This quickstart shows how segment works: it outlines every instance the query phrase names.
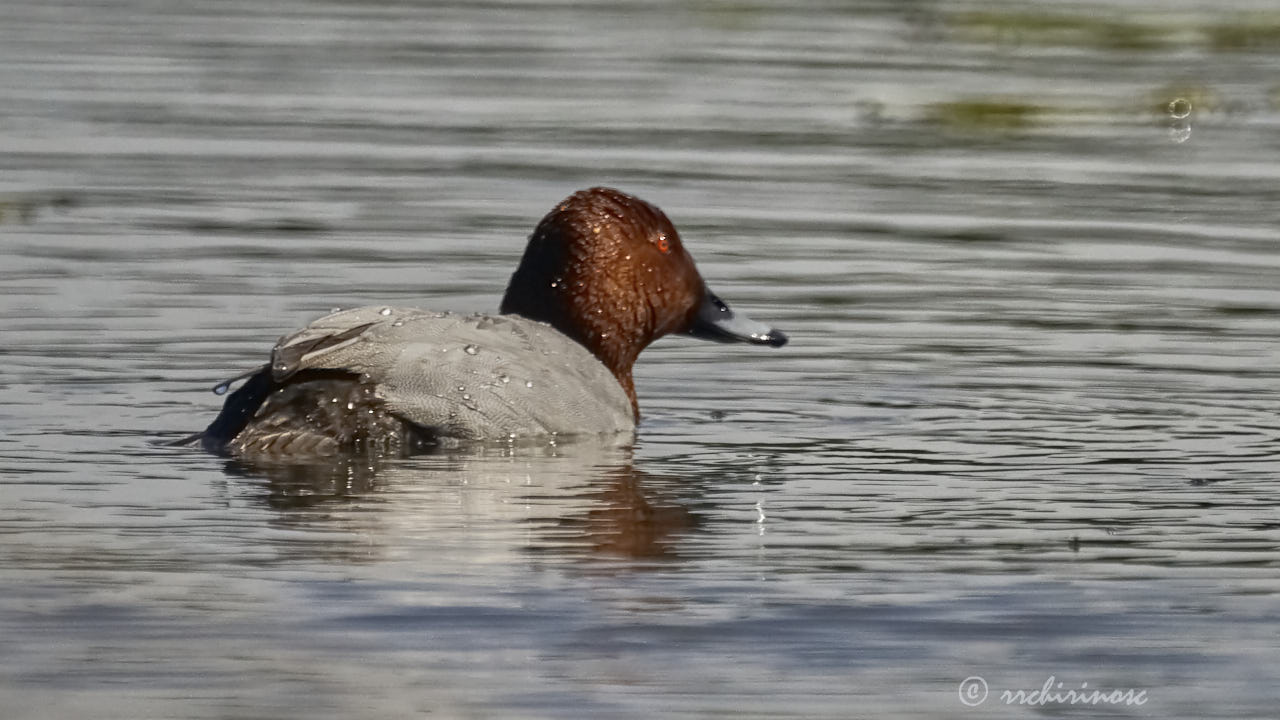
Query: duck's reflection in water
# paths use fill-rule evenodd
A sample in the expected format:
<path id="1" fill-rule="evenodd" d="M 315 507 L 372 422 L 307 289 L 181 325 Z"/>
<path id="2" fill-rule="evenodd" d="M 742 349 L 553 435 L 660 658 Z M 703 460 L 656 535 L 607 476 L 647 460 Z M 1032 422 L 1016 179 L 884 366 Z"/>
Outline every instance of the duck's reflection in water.
<path id="1" fill-rule="evenodd" d="M 673 483 L 631 467 L 609 469 L 601 475 L 594 487 L 585 488 L 582 497 L 587 500 L 586 509 L 559 519 L 557 524 L 563 541 L 571 545 L 580 543 L 595 553 L 636 558 L 655 558 L 678 556 L 677 539 L 697 526 L 697 516 L 679 502 L 671 491 Z"/>
<path id="2" fill-rule="evenodd" d="M 557 446 L 450 451 L 404 459 L 348 458 L 307 464 L 227 462 L 226 471 L 244 483 L 266 483 L 251 494 L 276 511 L 274 523 L 296 529 L 327 523 L 335 529 L 360 532 L 365 541 L 387 546 L 401 545 L 396 533 L 406 533 L 444 548 L 463 542 L 508 545 L 506 549 L 587 557 L 604 556 L 647 559 L 678 559 L 680 541 L 697 528 L 699 518 L 682 503 L 682 484 L 675 478 L 656 475 L 634 468 L 630 448 L 584 444 L 564 444 Z"/>
<path id="3" fill-rule="evenodd" d="M 226 463 L 223 470 L 229 475 L 249 481 L 265 480 L 267 484 L 262 498 L 268 506 L 281 510 L 304 508 L 346 500 L 356 500 L 376 492 L 379 487 L 378 470 L 384 464 L 380 459 L 334 458 L 331 462 L 306 462 L 302 463 L 276 462 L 267 463 L 232 460 Z"/>

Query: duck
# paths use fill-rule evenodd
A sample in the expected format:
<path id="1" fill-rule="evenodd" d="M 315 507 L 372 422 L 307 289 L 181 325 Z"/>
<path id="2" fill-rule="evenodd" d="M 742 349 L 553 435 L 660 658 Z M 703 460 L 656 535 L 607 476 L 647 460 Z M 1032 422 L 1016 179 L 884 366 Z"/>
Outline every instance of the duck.
<path id="1" fill-rule="evenodd" d="M 588 436 L 634 437 L 640 414 L 632 369 L 640 353 L 659 337 L 676 334 L 717 342 L 780 347 L 789 342 L 786 334 L 734 311 L 707 286 L 671 220 L 657 206 L 614 188 L 594 187 L 574 193 L 555 206 L 535 227 L 495 314 L 459 314 L 393 306 L 369 306 L 333 312 L 278 340 L 267 363 L 214 388 L 227 396 L 220 412 L 205 430 L 182 440 L 219 455 L 264 460 L 349 454 L 407 455 L 470 442 L 512 442 Z M 243 379 L 243 385 L 227 395 L 228 387 Z"/>

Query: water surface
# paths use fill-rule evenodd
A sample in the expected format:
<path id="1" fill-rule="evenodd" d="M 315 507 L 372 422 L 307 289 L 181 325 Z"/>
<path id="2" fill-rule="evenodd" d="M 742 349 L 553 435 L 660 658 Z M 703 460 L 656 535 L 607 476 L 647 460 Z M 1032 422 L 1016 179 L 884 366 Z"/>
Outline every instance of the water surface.
<path id="1" fill-rule="evenodd" d="M 1280 450 L 1280 19 L 1266 2 L 1125 4 L 759 3 L 54 2 L 11 0 L 0 7 L 0 393 L 0 714 L 5 718 L 501 717 L 950 717 L 971 714 L 1264 719 L 1274 715 L 1280 634 L 1276 477 Z M 793 343 L 776 351 L 665 338 L 643 355 L 636 376 L 645 417 L 632 448 L 575 444 L 433 455 L 380 464 L 265 470 L 151 443 L 202 428 L 219 406 L 209 386 L 260 362 L 275 338 L 333 307 L 370 303 L 491 312 L 537 218 L 575 188 L 617 185 L 666 209 L 714 289 L 737 307 L 790 333 Z M 1144 689 L 1147 704 L 1006 707 L 1000 691 L 1039 688 L 1052 676 L 1066 688 Z M 962 705 L 959 684 L 980 675 L 991 692 L 979 711 Z"/>

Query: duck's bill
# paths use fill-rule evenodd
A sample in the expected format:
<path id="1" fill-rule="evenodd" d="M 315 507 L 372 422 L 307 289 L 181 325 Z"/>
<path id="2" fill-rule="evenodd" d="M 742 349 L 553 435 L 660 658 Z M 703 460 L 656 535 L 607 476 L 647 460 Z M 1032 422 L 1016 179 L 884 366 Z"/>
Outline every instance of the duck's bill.
<path id="1" fill-rule="evenodd" d="M 707 291 L 693 323 L 687 333 L 697 338 L 727 343 L 739 342 L 780 347 L 786 344 L 788 340 L 787 336 L 781 332 L 733 311 L 712 292 Z"/>

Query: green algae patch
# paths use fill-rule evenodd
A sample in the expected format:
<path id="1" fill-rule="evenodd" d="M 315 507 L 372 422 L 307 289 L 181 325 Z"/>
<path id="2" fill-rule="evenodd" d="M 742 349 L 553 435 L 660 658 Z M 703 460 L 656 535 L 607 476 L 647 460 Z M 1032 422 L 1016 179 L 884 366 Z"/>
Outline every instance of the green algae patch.
<path id="1" fill-rule="evenodd" d="M 946 25 L 958 36 L 972 41 L 1008 46 L 1077 47 L 1116 51 L 1154 51 L 1182 47 L 1198 47 L 1213 52 L 1251 52 L 1280 51 L 1280 13 L 1246 13 L 1210 20 L 1143 13 L 1124 16 L 1096 17 L 1056 13 L 1008 12 L 985 10 L 955 13 L 946 16 Z"/>
<path id="2" fill-rule="evenodd" d="M 953 14 L 948 19 L 948 23 L 958 34 L 975 41 L 1007 45 L 1064 46 L 1089 47 L 1112 50 L 1153 50 L 1169 46 L 1173 41 L 1174 28 L 1129 19 L 1089 17 L 1042 13 L 977 11 Z"/>
<path id="3" fill-rule="evenodd" d="M 1027 129 L 1043 123 L 1050 109 L 1042 105 L 1005 99 L 966 99 L 933 103 L 926 107 L 925 118 L 928 122 L 950 128 L 963 130 L 1010 131 Z"/>
<path id="4" fill-rule="evenodd" d="M 1205 29 L 1208 47 L 1216 51 L 1228 52 L 1273 51 L 1280 50 L 1280 14 L 1270 13 L 1242 17 L 1229 23 L 1215 24 Z"/>

